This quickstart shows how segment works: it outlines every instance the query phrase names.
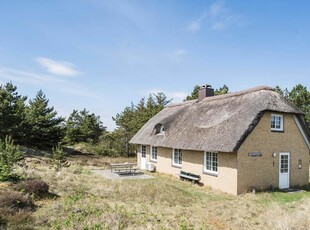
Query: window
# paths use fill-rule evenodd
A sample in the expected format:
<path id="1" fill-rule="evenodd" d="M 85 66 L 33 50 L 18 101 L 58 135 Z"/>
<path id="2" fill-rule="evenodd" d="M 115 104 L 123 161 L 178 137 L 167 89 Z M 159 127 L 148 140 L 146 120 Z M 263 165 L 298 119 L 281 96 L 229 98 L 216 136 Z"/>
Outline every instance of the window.
<path id="1" fill-rule="evenodd" d="M 143 145 L 141 147 L 141 156 L 144 158 L 146 158 L 146 147 L 147 146 Z"/>
<path id="2" fill-rule="evenodd" d="M 162 124 L 157 124 L 157 126 L 156 124 L 154 128 L 155 130 L 155 135 L 160 134 L 164 134 L 165 130 L 164 125 Z"/>
<path id="3" fill-rule="evenodd" d="M 218 174 L 218 153 L 212 152 L 205 152 L 204 157 L 204 172 L 216 175 Z"/>
<path id="4" fill-rule="evenodd" d="M 155 146 L 151 146 L 151 161 L 155 161 L 156 163 L 157 159 L 157 147 Z"/>
<path id="5" fill-rule="evenodd" d="M 283 115 L 281 115 L 271 114 L 271 130 L 274 131 L 283 131 Z"/>
<path id="6" fill-rule="evenodd" d="M 182 150 L 180 149 L 173 149 L 172 165 L 175 166 L 180 166 L 178 167 L 182 166 Z"/>

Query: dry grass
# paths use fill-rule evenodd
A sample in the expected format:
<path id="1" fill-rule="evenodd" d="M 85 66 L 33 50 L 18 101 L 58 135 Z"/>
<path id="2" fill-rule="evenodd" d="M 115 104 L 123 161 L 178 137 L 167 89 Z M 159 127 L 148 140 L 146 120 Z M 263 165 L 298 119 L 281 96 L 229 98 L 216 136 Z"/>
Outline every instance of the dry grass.
<path id="1" fill-rule="evenodd" d="M 33 215 L 33 227 L 37 229 L 267 229 L 307 229 L 310 224 L 309 214 L 310 204 L 310 192 L 304 191 L 292 194 L 278 192 L 270 193 L 246 194 L 237 197 L 181 181 L 172 176 L 155 173 L 155 179 L 112 181 L 92 173 L 91 169 L 104 168 L 109 162 L 129 162 L 135 160 L 126 158 L 113 159 L 107 158 L 88 158 L 84 156 L 83 162 L 94 162 L 98 164 L 81 164 L 80 157 L 70 158 L 71 166 L 56 172 L 47 165 L 48 160 L 44 158 L 27 158 L 24 166 L 19 168 L 19 172 L 31 178 L 43 178 L 49 185 L 49 191 L 58 195 L 58 198 L 46 198 L 40 201 L 36 201 L 37 208 Z"/>

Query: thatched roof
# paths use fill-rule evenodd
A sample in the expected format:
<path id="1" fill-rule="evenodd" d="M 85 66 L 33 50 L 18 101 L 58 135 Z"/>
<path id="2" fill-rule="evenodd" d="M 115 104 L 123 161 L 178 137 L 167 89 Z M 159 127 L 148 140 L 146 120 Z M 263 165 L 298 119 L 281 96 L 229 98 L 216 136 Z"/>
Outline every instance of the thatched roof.
<path id="1" fill-rule="evenodd" d="M 131 143 L 192 150 L 198 150 L 222 152 L 232 152 L 237 151 L 240 146 L 256 125 L 265 111 L 270 111 L 296 114 L 303 121 L 303 113 L 271 88 L 263 86 L 243 91 L 205 98 L 201 101 L 193 100 L 178 104 L 173 104 L 167 107 L 150 119 L 137 133 L 131 140 Z M 154 127 L 161 123 L 165 128 L 164 134 L 154 134 Z"/>

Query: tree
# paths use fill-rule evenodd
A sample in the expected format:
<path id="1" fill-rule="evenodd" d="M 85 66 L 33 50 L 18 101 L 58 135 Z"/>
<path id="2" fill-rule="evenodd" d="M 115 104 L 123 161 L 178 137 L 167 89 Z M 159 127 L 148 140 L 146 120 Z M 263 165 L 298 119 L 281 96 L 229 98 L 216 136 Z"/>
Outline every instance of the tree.
<path id="1" fill-rule="evenodd" d="M 289 92 L 287 88 L 286 87 L 283 91 L 279 86 L 276 86 L 274 89 L 275 91 L 287 99 L 289 98 Z"/>
<path id="2" fill-rule="evenodd" d="M 299 84 L 295 86 L 294 86 L 290 92 L 287 88 L 283 90 L 278 86 L 275 87 L 275 91 L 277 92 L 293 103 L 298 108 L 305 113 L 305 119 L 309 127 L 310 123 L 310 92 L 306 89 L 308 88 L 302 85 L 303 84 Z"/>
<path id="3" fill-rule="evenodd" d="M 308 88 L 300 84 L 297 84 L 289 93 L 289 100 L 301 110 L 305 113 L 305 119 L 309 127 L 310 123 L 310 92 L 306 89 Z"/>
<path id="4" fill-rule="evenodd" d="M 189 95 L 185 98 L 184 102 L 185 101 L 191 100 L 198 99 L 200 86 L 199 85 L 195 85 L 192 92 L 191 91 L 191 95 Z M 215 89 L 214 95 L 218 95 L 225 94 L 229 93 L 229 87 L 224 84 L 223 86 L 218 89 Z"/>
<path id="5" fill-rule="evenodd" d="M 191 100 L 198 99 L 199 91 L 200 87 L 199 85 L 195 85 L 193 90 L 191 94 L 192 95 L 188 95 L 185 100 L 186 101 Z"/>
<path id="6" fill-rule="evenodd" d="M 26 110 L 26 118 L 27 128 L 28 134 L 26 139 L 27 141 L 27 145 L 33 146 L 41 148 L 46 148 L 56 146 L 62 139 L 64 135 L 64 130 L 62 125 L 64 120 L 65 119 L 61 117 L 57 117 L 57 113 L 54 109 L 54 107 L 48 107 L 49 100 L 46 97 L 44 93 L 40 89 L 34 99 L 29 101 L 29 105 Z"/>
<path id="7" fill-rule="evenodd" d="M 19 142 L 26 136 L 24 129 L 25 106 L 25 102 L 27 99 L 27 97 L 19 95 L 17 92 L 17 87 L 11 83 L 7 83 L 4 85 L 0 85 L 0 139 L 4 139 L 7 134 Z"/>
<path id="8" fill-rule="evenodd" d="M 52 154 L 53 152 L 52 158 L 52 162 L 55 166 L 55 170 L 58 171 L 62 168 L 65 167 L 69 167 L 70 165 L 67 160 L 66 155 L 63 150 L 62 146 L 58 143 L 58 145 L 52 148 Z"/>
<path id="9" fill-rule="evenodd" d="M 13 172 L 13 169 L 14 163 L 22 159 L 22 154 L 20 151 L 18 146 L 14 145 L 14 143 L 11 137 L 10 136 L 6 136 L 4 140 L 5 141 L 0 140 L 0 181 L 4 181 L 14 179 L 17 177 Z"/>
<path id="10" fill-rule="evenodd" d="M 160 92 L 156 94 L 150 94 L 147 100 L 144 98 L 141 99 L 137 106 L 132 103 L 131 102 L 131 106 L 127 106 L 122 112 L 117 114 L 113 119 L 118 127 L 109 137 L 115 137 L 119 138 L 120 143 L 115 145 L 112 144 L 110 145 L 117 146 L 117 152 L 121 155 L 125 153 L 128 156 L 135 151 L 135 146 L 128 143 L 133 136 L 148 120 L 163 109 L 168 104 L 173 100 L 171 99 L 167 99 L 167 97 L 164 93 Z"/>
<path id="11" fill-rule="evenodd" d="M 229 93 L 229 88 L 224 84 L 223 86 L 218 89 L 215 90 L 215 95 L 220 95 Z"/>
<path id="12" fill-rule="evenodd" d="M 96 116 L 94 113 L 90 114 L 85 108 L 81 111 L 73 110 L 66 122 L 66 128 L 65 141 L 68 143 L 72 144 L 82 142 L 93 143 L 97 143 L 101 134 L 105 131 L 105 129 L 102 125 L 102 123 L 100 120 L 100 116 Z"/>

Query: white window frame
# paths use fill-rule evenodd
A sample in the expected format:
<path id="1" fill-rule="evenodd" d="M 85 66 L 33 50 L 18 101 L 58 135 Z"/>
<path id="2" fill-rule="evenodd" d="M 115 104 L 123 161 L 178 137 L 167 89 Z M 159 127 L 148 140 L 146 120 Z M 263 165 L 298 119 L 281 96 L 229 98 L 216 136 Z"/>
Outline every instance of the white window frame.
<path id="1" fill-rule="evenodd" d="M 182 167 L 182 150 L 180 149 L 173 149 L 172 154 L 172 165 L 178 167 Z M 177 159 L 176 156 L 176 152 L 177 154 Z M 174 161 L 178 160 L 177 161 L 177 162 Z M 180 156 L 181 154 L 181 158 Z"/>
<path id="2" fill-rule="evenodd" d="M 146 158 L 146 145 L 141 145 L 141 157 Z"/>
<path id="3" fill-rule="evenodd" d="M 270 123 L 271 127 L 271 131 L 281 131 L 285 130 L 283 128 L 283 115 L 279 114 L 271 114 Z M 278 118 L 280 118 L 280 126 L 279 128 L 275 127 L 272 127 L 272 123 L 273 117 Z M 277 125 L 276 123 L 275 126 Z"/>
<path id="4" fill-rule="evenodd" d="M 218 175 L 218 170 L 219 154 L 216 152 L 209 152 L 205 151 L 204 153 L 204 157 L 203 172 L 207 174 L 216 175 Z M 210 167 L 211 168 L 207 169 L 207 158 L 211 159 L 210 160 Z M 215 161 L 216 163 L 216 170 L 213 169 L 214 163 Z"/>
<path id="5" fill-rule="evenodd" d="M 157 162 L 158 150 L 157 146 L 151 146 L 150 149 L 151 150 L 150 153 L 150 161 Z M 156 149 L 156 155 L 153 156 L 154 152 L 154 149 Z"/>

